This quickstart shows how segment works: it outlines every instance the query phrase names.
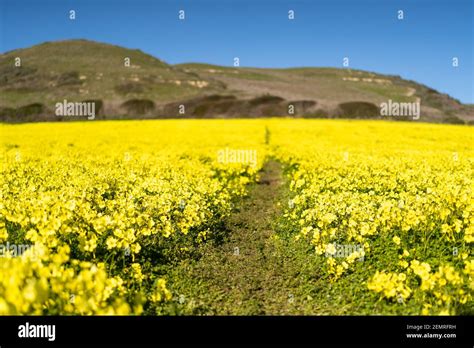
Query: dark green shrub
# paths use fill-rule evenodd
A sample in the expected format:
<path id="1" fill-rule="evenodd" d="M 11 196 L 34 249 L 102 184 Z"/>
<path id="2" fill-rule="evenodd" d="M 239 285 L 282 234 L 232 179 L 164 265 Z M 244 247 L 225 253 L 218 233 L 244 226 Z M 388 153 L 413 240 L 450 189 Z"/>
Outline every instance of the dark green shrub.
<path id="1" fill-rule="evenodd" d="M 377 105 L 367 102 L 353 101 L 355 102 L 348 102 L 339 104 L 340 113 L 337 115 L 342 118 L 372 118 L 380 116 L 380 111 Z"/>
<path id="2" fill-rule="evenodd" d="M 150 100 L 144 99 L 132 99 L 123 103 L 121 106 L 123 108 L 130 114 L 138 114 L 140 115 L 145 114 L 154 110 L 155 106 L 154 102 Z"/>

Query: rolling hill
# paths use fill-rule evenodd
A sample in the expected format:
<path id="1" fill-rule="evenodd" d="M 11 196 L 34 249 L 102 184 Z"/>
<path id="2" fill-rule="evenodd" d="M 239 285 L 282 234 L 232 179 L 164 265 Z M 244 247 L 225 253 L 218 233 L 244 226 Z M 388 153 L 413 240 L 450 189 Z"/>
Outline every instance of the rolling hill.
<path id="1" fill-rule="evenodd" d="M 383 75 L 359 70 L 330 68 L 306 68 L 272 69 L 216 66 L 205 64 L 185 64 L 171 65 L 143 52 L 106 44 L 83 40 L 53 41 L 28 48 L 11 51 L 0 55 L 0 121 L 10 122 L 66 120 L 54 114 L 56 103 L 64 101 L 90 101 L 95 103 L 97 118 L 105 119 L 130 118 L 218 118 L 280 116 L 334 118 L 381 118 L 379 104 L 391 100 L 399 102 L 421 102 L 421 120 L 429 122 L 474 123 L 474 106 L 465 105 L 445 94 L 440 93 L 426 86 L 394 76 Z M 21 60 L 21 67 L 15 66 L 15 60 L 18 56 Z"/>

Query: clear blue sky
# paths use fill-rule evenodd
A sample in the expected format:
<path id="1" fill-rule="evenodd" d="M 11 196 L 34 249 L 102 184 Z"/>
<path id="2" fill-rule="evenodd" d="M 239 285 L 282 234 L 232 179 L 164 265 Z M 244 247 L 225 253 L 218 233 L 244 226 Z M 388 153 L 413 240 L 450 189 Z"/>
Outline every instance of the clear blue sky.
<path id="1" fill-rule="evenodd" d="M 399 75 L 420 82 L 468 103 L 474 103 L 473 12 L 474 0 L 171 0 L 0 0 L 0 52 L 26 47 L 47 41 L 82 38 L 140 49 L 169 63 L 202 62 L 223 65 L 232 65 L 234 56 L 239 56 L 242 66 L 269 67 L 319 66 L 341 67 L 343 57 L 348 56 L 352 68 Z M 181 8 L 186 11 L 186 21 L 178 21 L 178 12 Z M 453 56 L 459 57 L 460 66 L 455 70 L 451 64 Z M 67 14 L 70 9 L 76 10 L 76 21 L 70 21 Z M 296 14 L 295 21 L 289 21 L 286 16 L 291 8 Z M 402 22 L 396 18 L 398 9 L 404 10 L 405 18 Z"/>

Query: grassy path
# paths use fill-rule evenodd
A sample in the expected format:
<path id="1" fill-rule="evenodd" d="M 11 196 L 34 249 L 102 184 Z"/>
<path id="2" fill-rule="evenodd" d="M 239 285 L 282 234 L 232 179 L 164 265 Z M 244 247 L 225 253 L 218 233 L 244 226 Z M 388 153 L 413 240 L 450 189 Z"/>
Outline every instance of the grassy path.
<path id="1" fill-rule="evenodd" d="M 262 170 L 259 182 L 250 187 L 249 195 L 241 200 L 236 207 L 234 212 L 225 223 L 226 237 L 220 245 L 205 244 L 202 250 L 202 257 L 197 260 L 186 260 L 174 269 L 170 283 L 174 285 L 172 291 L 178 298 L 177 313 L 188 314 L 255 315 L 276 314 L 288 314 L 301 312 L 295 300 L 297 295 L 293 290 L 298 287 L 295 283 L 304 265 L 299 264 L 296 257 L 285 254 L 279 246 L 279 242 L 275 235 L 286 198 L 286 188 L 282 180 L 281 165 L 271 160 Z"/>
<path id="2" fill-rule="evenodd" d="M 264 167 L 260 175 L 260 181 L 249 188 L 249 194 L 238 202 L 232 214 L 225 222 L 222 240 L 218 243 L 209 241 L 201 246 L 199 250 L 200 257 L 182 260 L 178 265 L 173 266 L 167 276 L 174 299 L 165 310 L 165 314 L 202 315 L 316 315 L 373 314 L 376 306 L 360 306 L 361 300 L 367 295 L 360 275 L 356 273 L 332 284 L 322 270 L 325 259 L 316 255 L 310 243 L 296 241 L 292 238 L 291 227 L 285 225 L 282 215 L 289 198 L 288 188 L 282 177 L 282 170 L 279 163 L 270 160 Z"/>

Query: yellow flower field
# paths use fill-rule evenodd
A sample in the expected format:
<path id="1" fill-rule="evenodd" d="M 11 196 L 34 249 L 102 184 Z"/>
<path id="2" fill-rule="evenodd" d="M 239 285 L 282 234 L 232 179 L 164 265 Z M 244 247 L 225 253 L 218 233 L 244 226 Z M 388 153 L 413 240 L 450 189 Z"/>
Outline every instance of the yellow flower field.
<path id="1" fill-rule="evenodd" d="M 367 288 L 390 302 L 422 304 L 421 314 L 457 314 L 460 307 L 472 308 L 474 287 L 472 244 L 474 240 L 474 135 L 472 128 L 420 124 L 359 122 L 303 121 L 291 124 L 275 124 L 276 156 L 289 166 L 290 189 L 294 194 L 286 214 L 300 232 L 295 236 L 313 244 L 316 254 L 326 256 L 326 269 L 332 282 L 357 268 L 359 272 L 368 267 Z"/>
<path id="2" fill-rule="evenodd" d="M 246 194 L 248 185 L 257 180 L 259 171 L 270 157 L 283 163 L 291 197 L 284 216 L 295 240 L 312 245 L 314 251 L 306 256 L 323 258 L 328 282 L 336 282 L 354 272 L 363 272 L 365 291 L 390 305 L 414 305 L 418 314 L 457 314 L 472 307 L 474 287 L 474 262 L 471 251 L 474 240 L 474 133 L 471 127 L 401 123 L 274 119 L 255 120 L 176 120 L 46 123 L 0 126 L 1 167 L 0 188 L 0 314 L 140 314 L 174 299 L 162 266 L 184 258 L 192 258 L 194 248 L 215 238 L 220 222 L 231 214 L 233 200 Z M 18 246 L 26 246 L 25 252 L 17 253 Z"/>

